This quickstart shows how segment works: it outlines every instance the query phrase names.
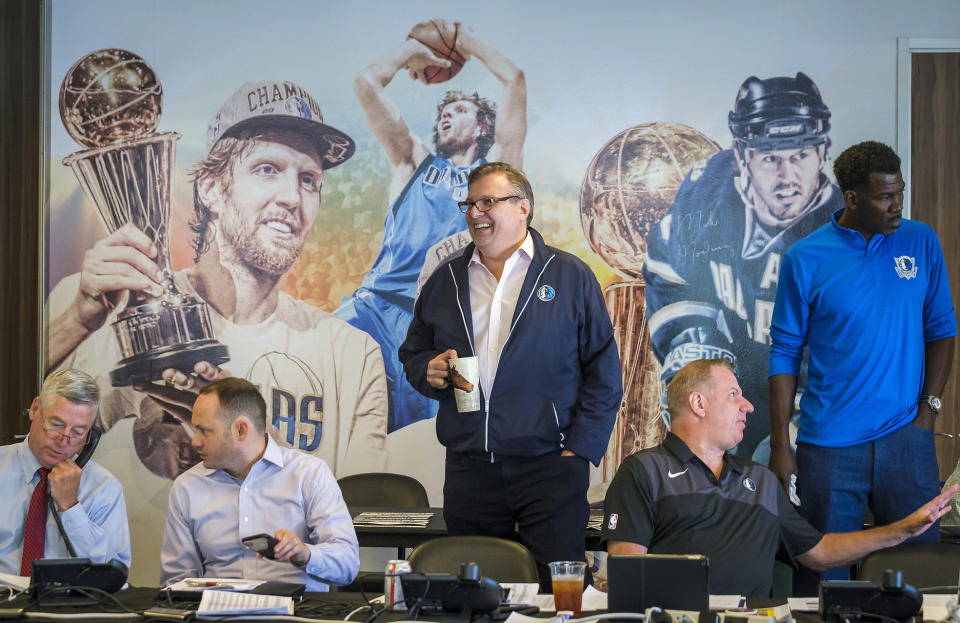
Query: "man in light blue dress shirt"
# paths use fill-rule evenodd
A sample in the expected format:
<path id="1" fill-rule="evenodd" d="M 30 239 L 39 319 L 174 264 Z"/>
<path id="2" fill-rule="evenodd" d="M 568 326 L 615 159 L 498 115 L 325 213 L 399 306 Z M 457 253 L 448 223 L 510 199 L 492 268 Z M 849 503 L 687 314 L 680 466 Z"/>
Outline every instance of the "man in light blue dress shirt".
<path id="1" fill-rule="evenodd" d="M 191 420 L 195 432 L 191 443 L 203 460 L 175 480 L 170 494 L 161 555 L 162 579 L 165 585 L 188 577 L 242 578 L 303 583 L 308 591 L 327 591 L 329 585 L 350 584 L 359 570 L 358 543 L 350 515 L 331 471 L 322 460 L 298 450 L 279 447 L 266 432 L 266 405 L 255 385 L 240 378 L 224 378 L 203 388 L 195 403 Z M 278 540 L 272 561 L 244 547 L 241 539 L 261 533 L 269 534 Z"/>
<path id="2" fill-rule="evenodd" d="M 100 563 L 116 559 L 129 567 L 131 560 L 130 542 L 123 490 L 119 482 L 106 470 L 92 461 L 81 467 L 73 461 L 88 438 L 98 406 L 99 392 L 95 381 L 87 374 L 76 370 L 64 369 L 51 374 L 44 383 L 39 396 L 34 399 L 29 409 L 30 433 L 23 442 L 0 447 L 0 541 L 0 573 L 19 574 L 25 568 L 28 575 L 30 563 L 22 564 L 28 512 L 34 492 L 41 478 L 41 468 L 48 472 L 49 494 L 58 510 L 65 532 L 78 556 Z M 37 558 L 62 558 L 70 556 L 67 546 L 49 510 L 44 509 L 43 547 Z"/>

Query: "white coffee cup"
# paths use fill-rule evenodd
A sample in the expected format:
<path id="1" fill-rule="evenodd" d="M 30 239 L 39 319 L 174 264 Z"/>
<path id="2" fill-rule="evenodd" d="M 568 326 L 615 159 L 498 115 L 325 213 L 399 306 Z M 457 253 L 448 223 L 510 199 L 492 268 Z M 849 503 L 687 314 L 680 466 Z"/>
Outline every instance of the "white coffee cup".
<path id="1" fill-rule="evenodd" d="M 479 365 L 477 356 L 456 358 L 448 360 L 448 364 L 450 372 L 450 382 L 454 389 L 458 412 L 465 413 L 479 411 L 481 406 L 479 382 Z"/>

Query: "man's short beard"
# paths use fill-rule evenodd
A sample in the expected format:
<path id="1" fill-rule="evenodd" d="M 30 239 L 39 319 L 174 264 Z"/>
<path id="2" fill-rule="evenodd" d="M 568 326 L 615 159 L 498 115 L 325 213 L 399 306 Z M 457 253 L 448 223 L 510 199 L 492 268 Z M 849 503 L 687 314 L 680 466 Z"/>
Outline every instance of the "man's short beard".
<path id="1" fill-rule="evenodd" d="M 281 277 L 293 267 L 302 250 L 302 245 L 296 249 L 267 249 L 262 246 L 250 247 L 246 245 L 242 247 L 236 247 L 237 256 L 247 266 L 259 272 L 276 277 Z"/>
<path id="2" fill-rule="evenodd" d="M 278 278 L 290 270 L 298 258 L 303 248 L 303 240 L 294 246 L 269 246 L 265 243 L 257 239 L 256 229 L 250 232 L 237 227 L 224 227 L 221 224 L 220 231 L 223 239 L 221 244 L 233 248 L 233 253 L 238 260 L 253 271 Z"/>

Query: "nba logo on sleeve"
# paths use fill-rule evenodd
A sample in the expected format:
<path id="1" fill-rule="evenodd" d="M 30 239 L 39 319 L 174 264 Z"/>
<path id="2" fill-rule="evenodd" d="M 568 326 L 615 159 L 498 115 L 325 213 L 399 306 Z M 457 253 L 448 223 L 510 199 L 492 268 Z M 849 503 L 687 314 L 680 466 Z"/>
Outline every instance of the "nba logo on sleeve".
<path id="1" fill-rule="evenodd" d="M 612 530 L 616 529 L 618 521 L 618 513 L 611 513 L 608 522 L 608 529 Z"/>

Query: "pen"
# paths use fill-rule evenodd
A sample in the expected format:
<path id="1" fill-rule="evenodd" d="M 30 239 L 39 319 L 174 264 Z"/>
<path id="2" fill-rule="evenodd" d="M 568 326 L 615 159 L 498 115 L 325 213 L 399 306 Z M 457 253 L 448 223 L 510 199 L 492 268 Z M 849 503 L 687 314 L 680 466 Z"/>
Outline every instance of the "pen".
<path id="1" fill-rule="evenodd" d="M 236 583 L 232 581 L 224 581 L 190 580 L 186 580 L 186 584 L 189 586 L 202 587 L 228 586 L 232 586 Z"/>

